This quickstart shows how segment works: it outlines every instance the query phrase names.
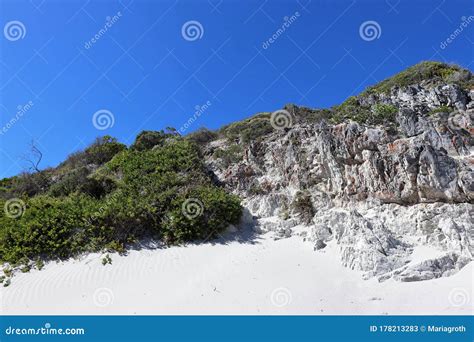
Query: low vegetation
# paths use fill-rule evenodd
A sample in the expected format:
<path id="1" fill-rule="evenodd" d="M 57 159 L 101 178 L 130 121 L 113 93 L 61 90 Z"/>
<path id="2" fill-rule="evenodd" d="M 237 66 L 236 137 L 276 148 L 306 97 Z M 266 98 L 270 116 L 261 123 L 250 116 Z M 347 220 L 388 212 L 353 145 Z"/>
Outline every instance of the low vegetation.
<path id="1" fill-rule="evenodd" d="M 453 107 L 447 106 L 443 106 L 439 107 L 430 111 L 428 114 L 430 116 L 434 115 L 438 113 L 449 113 L 453 111 L 454 109 Z"/>
<path id="2" fill-rule="evenodd" d="M 219 135 L 231 141 L 242 143 L 249 143 L 249 142 L 261 139 L 266 135 L 274 130 L 270 122 L 270 113 L 260 113 L 248 119 L 230 124 L 230 125 L 225 126 L 218 131 Z"/>
<path id="3" fill-rule="evenodd" d="M 186 136 L 186 139 L 195 143 L 198 145 L 203 145 L 218 138 L 218 133 L 210 130 L 206 128 L 201 128 L 193 132 Z"/>
<path id="4" fill-rule="evenodd" d="M 367 95 L 373 93 L 387 93 L 394 87 L 402 87 L 428 80 L 434 83 L 440 82 L 457 84 L 464 88 L 466 88 L 474 86 L 474 81 L 470 73 L 466 70 L 456 65 L 452 65 L 439 62 L 429 61 L 425 61 L 412 66 L 401 72 L 369 88 L 363 93 L 361 95 Z"/>
<path id="5" fill-rule="evenodd" d="M 357 97 L 350 97 L 343 103 L 341 105 L 334 108 L 334 113 L 330 120 L 332 123 L 336 124 L 347 120 L 351 120 L 363 124 L 374 125 L 391 123 L 395 123 L 395 116 L 398 110 L 396 107 L 390 104 L 376 104 L 372 106 L 362 105 Z"/>
<path id="6" fill-rule="evenodd" d="M 244 144 L 261 140 L 262 138 L 270 133 L 274 132 L 275 128 L 271 124 L 270 119 L 272 113 L 264 112 L 266 113 L 260 113 L 247 119 L 224 126 L 216 132 L 218 134 L 212 138 L 225 138 L 229 141 Z M 318 109 L 316 110 L 303 107 L 297 107 L 291 104 L 287 104 L 284 108 L 288 113 L 291 118 L 291 124 L 312 123 L 316 123 L 322 120 L 327 120 L 332 116 L 332 111 L 328 109 Z"/>
<path id="7" fill-rule="evenodd" d="M 31 193 L 21 193 L 24 176 L 2 181 L 3 193 L 0 206 L 5 209 L 0 212 L 0 260 L 15 266 L 24 264 L 28 270 L 34 260 L 63 259 L 85 252 L 107 250 L 123 252 L 128 245 L 145 238 L 159 239 L 167 244 L 180 244 L 189 241 L 211 239 L 230 224 L 238 223 L 241 213 L 240 200 L 212 183 L 196 144 L 172 133 L 155 134 L 147 132 L 140 135 L 130 149 L 108 137 L 102 138 L 85 150 L 75 154 L 57 168 L 50 171 L 49 185 Z M 7 201 L 12 198 L 22 203 L 21 214 L 9 213 Z"/>
<path id="8" fill-rule="evenodd" d="M 423 82 L 428 82 L 433 85 L 449 83 L 456 84 L 465 89 L 472 89 L 474 86 L 474 80 L 470 72 L 458 66 L 438 62 L 426 61 L 417 64 L 367 89 L 359 95 L 350 97 L 340 105 L 333 108 L 332 114 L 330 117 L 330 121 L 335 124 L 348 120 L 352 120 L 360 123 L 372 125 L 383 124 L 395 124 L 395 117 L 398 110 L 396 107 L 390 104 L 380 103 L 373 105 L 368 104 L 367 98 L 372 95 L 388 94 L 393 89 L 407 86 Z M 433 114 L 447 109 L 445 106 L 430 113 Z"/>
<path id="9" fill-rule="evenodd" d="M 219 159 L 220 159 L 225 167 L 229 167 L 228 166 L 237 162 L 241 160 L 243 156 L 243 149 L 241 145 L 235 144 L 230 144 L 232 145 L 225 147 L 227 148 L 222 148 L 216 149 L 216 150 L 213 155 L 214 158 Z"/>

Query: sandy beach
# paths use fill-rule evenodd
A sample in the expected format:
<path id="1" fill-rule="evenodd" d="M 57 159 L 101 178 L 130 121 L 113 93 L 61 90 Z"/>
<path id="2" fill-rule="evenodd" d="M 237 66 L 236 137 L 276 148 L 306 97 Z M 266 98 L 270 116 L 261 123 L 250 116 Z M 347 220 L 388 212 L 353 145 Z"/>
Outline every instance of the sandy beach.
<path id="1" fill-rule="evenodd" d="M 103 254 L 90 254 L 80 259 L 48 263 L 41 271 L 33 270 L 28 273 L 17 273 L 9 287 L 1 288 L 3 314 L 13 315 L 22 314 L 40 315 L 47 314 L 170 314 L 174 315 L 187 314 L 270 314 L 375 314 L 472 314 L 472 284 L 473 266 L 472 262 L 454 276 L 419 282 L 403 283 L 390 280 L 380 283 L 376 279 L 364 280 L 361 273 L 343 267 L 339 261 L 338 248 L 335 244 L 329 244 L 323 251 L 314 251 L 311 243 L 303 241 L 302 236 L 295 236 L 285 239 L 275 240 L 272 233 L 242 237 L 241 233 L 232 233 L 216 241 L 179 247 L 132 250 L 126 257 L 111 253 L 112 265 L 102 265 Z M 436 253 L 433 249 L 415 251 L 421 256 Z"/>

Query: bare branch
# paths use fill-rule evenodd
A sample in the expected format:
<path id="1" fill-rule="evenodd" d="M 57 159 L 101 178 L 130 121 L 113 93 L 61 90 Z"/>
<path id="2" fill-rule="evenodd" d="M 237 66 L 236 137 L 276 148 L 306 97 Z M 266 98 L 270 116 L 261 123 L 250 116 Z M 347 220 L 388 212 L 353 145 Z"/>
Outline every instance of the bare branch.
<path id="1" fill-rule="evenodd" d="M 31 141 L 30 146 L 30 153 L 22 157 L 23 160 L 27 162 L 31 166 L 27 169 L 32 172 L 40 172 L 39 165 L 43 157 L 43 154 L 39 149 L 34 142 L 35 141 Z"/>

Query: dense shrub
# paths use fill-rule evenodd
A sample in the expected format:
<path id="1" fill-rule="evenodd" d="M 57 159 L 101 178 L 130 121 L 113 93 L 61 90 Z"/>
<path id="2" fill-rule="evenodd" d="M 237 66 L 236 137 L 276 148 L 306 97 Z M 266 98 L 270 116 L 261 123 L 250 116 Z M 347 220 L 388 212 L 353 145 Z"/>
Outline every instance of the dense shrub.
<path id="1" fill-rule="evenodd" d="M 163 240 L 167 243 L 175 244 L 198 239 L 205 240 L 213 238 L 231 223 L 236 225 L 241 215 L 241 208 L 239 199 L 235 196 L 227 194 L 223 189 L 210 186 L 200 186 L 182 193 L 178 196 L 174 198 L 170 204 L 170 209 L 164 216 L 162 222 L 163 229 L 162 234 Z"/>
<path id="2" fill-rule="evenodd" d="M 53 196 L 66 196 L 77 191 L 90 195 L 96 198 L 100 198 L 113 189 L 113 185 L 106 178 L 100 181 L 90 176 L 93 170 L 111 160 L 114 156 L 123 151 L 127 150 L 125 145 L 119 143 L 116 139 L 109 136 L 105 136 L 94 140 L 96 141 L 84 150 L 69 156 L 66 162 L 60 165 L 56 171 L 55 180 L 51 185 L 48 192 Z"/>
<path id="3" fill-rule="evenodd" d="M 184 185 L 187 182 L 195 182 L 200 180 L 198 176 L 203 176 L 205 168 L 199 150 L 194 143 L 181 139 L 175 141 L 171 141 L 161 147 L 146 151 L 141 152 L 134 150 L 125 151 L 121 153 L 103 167 L 98 173 L 104 175 L 121 175 L 116 179 L 128 185 L 142 186 L 145 182 L 151 182 L 156 185 L 160 185 L 163 183 L 167 186 L 176 179 L 180 180 L 180 185 Z M 198 175 L 197 179 L 192 178 Z"/>
<path id="4" fill-rule="evenodd" d="M 172 138 L 176 136 L 175 130 L 168 132 L 162 131 L 142 131 L 136 138 L 134 143 L 132 144 L 131 149 L 139 151 L 143 151 L 152 149 L 156 146 L 162 146 L 166 141 L 168 139 Z"/>
<path id="5" fill-rule="evenodd" d="M 26 259 L 34 260 L 38 257 L 55 258 L 65 258 L 79 252 L 94 248 L 90 232 L 92 228 L 83 218 L 95 210 L 96 202 L 85 196 L 77 196 L 60 199 L 42 195 L 24 200 L 26 209 L 20 217 L 15 218 L 9 217 L 3 210 L 0 214 L 0 260 L 16 263 Z M 0 200 L 0 206 L 4 207 L 4 202 Z"/>
<path id="6" fill-rule="evenodd" d="M 82 167 L 73 170 L 67 173 L 61 177 L 50 187 L 49 192 L 52 196 L 65 196 L 73 192 L 82 184 L 87 180 L 87 176 L 91 173 L 86 167 Z"/>
<path id="7" fill-rule="evenodd" d="M 112 227 L 114 236 L 119 242 L 131 237 L 138 239 L 145 236 L 161 237 L 168 243 L 179 243 L 202 237 L 195 229 L 202 229 L 206 225 L 217 232 L 230 223 L 236 223 L 240 215 L 240 204 L 235 198 L 212 184 L 196 145 L 191 142 L 182 139 L 168 142 L 164 146 L 147 151 L 141 152 L 131 150 L 119 154 L 98 173 L 102 176 L 114 177 L 114 175 L 121 175 L 116 178 L 118 189 L 107 197 L 111 199 L 100 217 L 104 226 Z M 177 214 L 185 200 L 194 196 L 205 205 L 206 214 L 198 218 L 199 225 L 192 220 L 181 225 L 176 223 L 180 220 Z M 233 206 L 227 205 L 229 201 L 237 205 L 238 216 Z"/>
<path id="8" fill-rule="evenodd" d="M 99 198 L 110 192 L 113 185 L 107 184 L 106 179 L 102 182 L 90 177 L 91 171 L 86 167 L 80 167 L 69 172 L 59 177 L 59 180 L 54 183 L 49 189 L 49 194 L 56 197 L 62 196 L 66 196 L 76 191 L 87 194 L 95 198 Z"/>
<path id="9" fill-rule="evenodd" d="M 86 164 L 94 164 L 101 165 L 112 159 L 116 154 L 126 149 L 125 145 L 118 142 L 115 138 L 109 136 L 105 136 L 96 139 L 95 142 L 84 151 L 86 156 Z"/>
<path id="10" fill-rule="evenodd" d="M 166 141 L 150 150 L 123 149 L 110 160 L 92 174 L 86 167 L 81 167 L 63 175 L 61 179 L 51 187 L 49 194 L 23 198 L 26 209 L 21 217 L 11 218 L 3 210 L 0 215 L 0 261 L 28 265 L 29 260 L 65 258 L 84 252 L 105 249 L 123 252 L 126 245 L 140 239 L 149 237 L 161 239 L 170 245 L 198 239 L 212 238 L 228 225 L 237 223 L 241 214 L 241 207 L 238 199 L 212 184 L 196 144 L 185 139 L 178 138 Z M 187 215 L 183 207 L 187 200 L 196 201 L 199 205 L 199 215 Z M 106 182 L 110 184 L 108 191 L 104 191 Z M 6 200 L 0 200 L 0 206 L 4 206 Z M 9 186 L 4 179 L 1 186 Z"/>

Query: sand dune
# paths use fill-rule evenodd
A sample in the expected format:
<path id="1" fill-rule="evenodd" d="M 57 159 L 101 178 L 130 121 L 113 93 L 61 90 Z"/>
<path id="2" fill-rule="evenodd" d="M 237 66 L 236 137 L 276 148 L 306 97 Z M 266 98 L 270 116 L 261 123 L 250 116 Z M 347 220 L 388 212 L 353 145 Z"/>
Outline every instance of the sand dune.
<path id="1" fill-rule="evenodd" d="M 102 254 L 91 254 L 81 259 L 47 264 L 42 271 L 34 270 L 25 274 L 17 274 L 9 287 L 1 288 L 3 314 L 472 314 L 472 289 L 473 263 L 469 264 L 454 276 L 421 282 L 401 283 L 390 280 L 379 284 L 375 279 L 363 280 L 361 274 L 341 266 L 336 245 L 329 244 L 323 251 L 313 252 L 312 244 L 305 242 L 298 236 L 275 241 L 271 233 L 237 239 L 239 233 L 234 233 L 215 242 L 162 249 L 131 250 L 127 256 L 112 255 L 113 265 L 102 266 Z M 421 250 L 417 253 L 434 253 L 430 250 Z"/>

